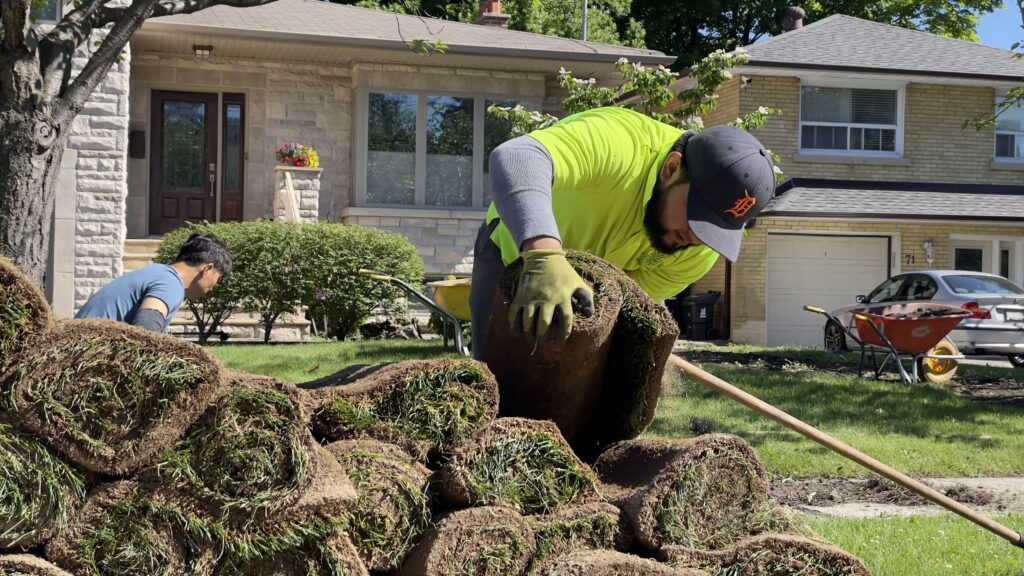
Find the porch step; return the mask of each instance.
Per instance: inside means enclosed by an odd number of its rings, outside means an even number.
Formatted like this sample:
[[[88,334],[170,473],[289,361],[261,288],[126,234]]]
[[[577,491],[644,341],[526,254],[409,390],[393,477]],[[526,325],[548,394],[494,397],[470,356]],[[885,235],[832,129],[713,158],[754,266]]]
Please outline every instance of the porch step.
[[[264,330],[260,323],[258,314],[237,312],[221,325],[220,330],[228,336],[227,342],[262,342]],[[307,342],[310,337],[310,324],[300,309],[293,313],[285,313],[277,320],[271,334],[271,342]],[[198,333],[191,311],[184,304],[169,326],[168,333],[188,340],[198,340]],[[218,337],[213,335],[212,340],[217,341]]]
[[[153,263],[156,257],[158,247],[161,241],[160,239],[125,239],[123,259],[123,266],[126,273]]]

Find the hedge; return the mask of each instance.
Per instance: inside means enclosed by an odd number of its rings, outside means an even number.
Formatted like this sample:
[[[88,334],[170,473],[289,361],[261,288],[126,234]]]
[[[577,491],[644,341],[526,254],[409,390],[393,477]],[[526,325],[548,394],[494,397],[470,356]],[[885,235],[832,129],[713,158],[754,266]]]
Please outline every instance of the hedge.
[[[223,278],[216,288],[198,301],[188,303],[196,319],[200,342],[207,341],[233,313],[239,310],[257,313],[264,328],[264,340],[269,341],[271,330],[281,314],[305,304],[313,318],[326,320],[324,332],[339,339],[347,338],[372,311],[387,314],[402,314],[405,305],[402,290],[359,274],[359,268],[372,269],[417,285],[423,280],[423,264],[413,245],[404,236],[366,227],[326,223],[304,225],[266,221],[194,224],[165,234],[158,251],[157,262],[171,263],[188,236],[195,232],[211,234],[221,239],[231,252],[234,266],[232,273]]]

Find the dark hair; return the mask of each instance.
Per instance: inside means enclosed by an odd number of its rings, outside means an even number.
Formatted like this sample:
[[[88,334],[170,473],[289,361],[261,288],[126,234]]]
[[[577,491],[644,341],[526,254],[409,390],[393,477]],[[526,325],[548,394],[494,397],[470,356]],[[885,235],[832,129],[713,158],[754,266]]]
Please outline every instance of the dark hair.
[[[678,152],[685,157],[685,147],[688,141],[699,132],[692,131],[685,131],[678,139],[669,152]]]
[[[200,265],[206,263],[212,263],[215,269],[223,275],[227,275],[231,271],[232,262],[230,253],[224,244],[214,236],[197,233],[193,233],[182,246],[175,262],[183,262],[190,265]]]

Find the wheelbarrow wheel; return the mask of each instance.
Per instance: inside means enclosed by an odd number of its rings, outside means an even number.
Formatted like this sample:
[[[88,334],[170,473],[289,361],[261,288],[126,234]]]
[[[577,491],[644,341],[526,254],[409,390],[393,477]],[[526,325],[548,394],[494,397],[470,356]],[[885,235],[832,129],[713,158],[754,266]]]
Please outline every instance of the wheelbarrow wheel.
[[[827,352],[840,353],[846,352],[848,348],[846,344],[845,332],[839,324],[831,320],[826,323],[824,331],[824,348]]]
[[[920,358],[918,368],[919,374],[927,381],[938,384],[943,384],[950,381],[955,375],[958,365],[957,361],[952,359]],[[958,355],[959,351],[955,344],[947,338],[943,338],[937,345],[928,352],[929,354],[940,355]]]

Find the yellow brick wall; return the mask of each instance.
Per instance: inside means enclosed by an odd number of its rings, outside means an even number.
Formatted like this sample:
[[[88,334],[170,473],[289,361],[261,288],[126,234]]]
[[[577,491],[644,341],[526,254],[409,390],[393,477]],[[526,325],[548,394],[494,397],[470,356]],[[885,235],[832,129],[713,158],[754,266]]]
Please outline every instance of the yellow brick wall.
[[[888,165],[876,163],[838,162],[815,162],[797,158],[799,123],[800,79],[793,77],[752,76],[749,84],[742,88],[738,80],[732,80],[720,90],[722,104],[738,99],[738,107],[733,111],[728,104],[705,120],[709,126],[724,123],[764,105],[779,108],[782,113],[769,119],[767,125],[754,133],[765,145],[779,156],[786,177],[823,178],[856,180],[973,183],[1020,185],[1024,178],[1021,171],[992,169],[995,133],[991,130],[960,129],[964,119],[993,113],[995,93],[991,88],[910,83],[905,87],[904,114],[904,158],[909,165]]]
[[[898,235],[900,252],[896,255],[901,262],[893,262],[894,268],[900,272],[928,269],[944,269],[950,267],[950,234],[989,236],[998,236],[1011,240],[1024,239],[1024,227],[989,224],[980,225],[959,223],[955,227],[948,224],[923,221],[885,222],[865,222],[764,217],[758,219],[755,227],[744,240],[739,260],[732,266],[732,306],[731,339],[736,342],[764,345],[766,337],[766,258],[768,230],[777,231],[870,233],[875,234]],[[929,240],[933,242],[934,260],[932,264],[927,264],[922,243]],[[717,286],[703,280],[701,292],[708,290],[721,290],[724,286],[724,277]],[[909,265],[907,255],[913,256]]]

